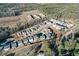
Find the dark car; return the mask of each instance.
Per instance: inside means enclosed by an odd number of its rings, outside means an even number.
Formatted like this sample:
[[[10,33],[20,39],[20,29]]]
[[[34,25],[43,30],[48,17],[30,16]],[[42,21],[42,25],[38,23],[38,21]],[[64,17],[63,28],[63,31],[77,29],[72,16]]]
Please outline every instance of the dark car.
[[[38,39],[39,38],[44,34],[41,32],[39,32],[34,35],[37,35]]]

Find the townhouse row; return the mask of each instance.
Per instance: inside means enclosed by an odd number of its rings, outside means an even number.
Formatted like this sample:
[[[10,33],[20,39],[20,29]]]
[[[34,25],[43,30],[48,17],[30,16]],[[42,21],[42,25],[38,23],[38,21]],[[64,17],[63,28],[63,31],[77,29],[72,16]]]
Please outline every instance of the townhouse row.
[[[53,32],[49,29],[50,30],[46,32],[48,33],[40,32],[42,31],[35,33],[37,34],[35,34],[31,36],[27,36],[27,37],[20,40],[16,40],[15,42],[15,39],[12,43],[11,41],[8,45],[3,46],[3,48],[5,51],[11,49],[12,48],[13,49],[18,47],[19,46],[25,45],[25,46],[29,44],[30,44],[44,40],[49,40],[47,39],[53,38]]]
[[[59,26],[61,30],[61,29],[66,27],[67,29],[73,27],[73,24],[71,24],[67,26],[67,25],[65,25],[66,24],[57,20],[50,19],[50,20],[45,21],[30,28],[24,29],[25,30],[19,31],[16,34],[15,36],[21,37],[17,39],[17,38],[14,37],[14,41],[9,43],[8,45],[4,46],[2,48],[4,48],[4,50],[7,50],[12,48],[15,48],[22,45],[28,45],[29,43],[34,43],[34,42],[37,42],[41,40],[46,40],[47,39],[48,40],[48,39],[51,39],[51,37],[53,37],[53,35],[52,35],[54,33],[52,28],[52,31],[48,27],[51,26],[51,25],[54,26],[54,23],[56,25],[55,28],[57,28],[57,26]],[[65,36],[67,40],[67,38],[71,38],[72,37],[72,32],[71,32]],[[65,39],[65,38],[64,39]]]

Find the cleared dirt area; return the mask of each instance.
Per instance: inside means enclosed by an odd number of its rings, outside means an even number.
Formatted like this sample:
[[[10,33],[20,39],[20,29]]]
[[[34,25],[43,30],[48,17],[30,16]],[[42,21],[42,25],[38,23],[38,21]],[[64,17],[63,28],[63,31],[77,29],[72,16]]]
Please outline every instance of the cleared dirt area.
[[[24,23],[26,21],[31,20],[31,16],[30,18],[29,15],[37,14],[41,13],[39,11],[35,10],[32,11],[22,12],[21,15],[17,16],[5,17],[1,17],[0,20],[0,26],[4,27],[7,26],[12,27],[17,26],[15,25],[19,22]]]
[[[1,27],[6,26],[12,26],[12,27],[18,22],[19,18],[16,16],[14,17],[6,17],[0,18],[0,26],[3,26]]]

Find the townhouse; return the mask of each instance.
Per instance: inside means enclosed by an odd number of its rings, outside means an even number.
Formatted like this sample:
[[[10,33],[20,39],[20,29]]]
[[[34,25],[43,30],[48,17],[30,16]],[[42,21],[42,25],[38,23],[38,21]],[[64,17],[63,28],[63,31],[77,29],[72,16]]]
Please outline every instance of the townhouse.
[[[66,29],[67,30],[74,26],[73,24],[67,24],[67,23],[65,23],[58,20],[54,20],[54,19],[47,20],[39,24],[35,25],[35,26],[23,30],[25,30],[19,31],[17,33],[13,33],[16,34],[15,36],[20,37],[18,39],[14,37],[14,42],[11,42],[11,44],[6,46],[6,45],[4,49],[7,50],[8,48],[17,48],[18,46],[21,46],[21,45],[28,45],[28,44],[35,43],[35,42],[42,41],[42,40],[49,40],[51,38],[55,37],[53,36],[54,32],[55,32],[57,35],[62,36],[60,34],[57,34],[57,33],[60,33],[60,32],[58,32],[58,31],[60,31],[61,29],[64,29],[64,30]],[[67,34],[66,33],[64,37],[65,37],[65,39],[70,39],[72,37],[72,31],[71,32],[69,32]],[[47,27],[49,27],[52,26],[51,30],[52,29],[52,31],[50,30],[50,28]],[[57,30],[57,33],[55,31]],[[53,31],[54,29],[55,31]],[[55,29],[56,28],[56,29]],[[52,31],[53,31],[53,32]]]

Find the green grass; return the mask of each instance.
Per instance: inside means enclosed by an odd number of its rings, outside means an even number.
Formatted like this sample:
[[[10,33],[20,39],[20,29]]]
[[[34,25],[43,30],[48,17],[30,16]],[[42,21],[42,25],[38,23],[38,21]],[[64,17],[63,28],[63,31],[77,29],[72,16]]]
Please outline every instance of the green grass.
[[[45,41],[43,42],[44,46],[44,51],[46,55],[50,56],[51,54],[51,50],[49,46],[51,44],[47,41]]]
[[[79,49],[79,43],[77,43],[75,49]]]
[[[79,4],[46,4],[44,5],[40,7],[39,6],[40,11],[44,12],[44,13],[49,15],[50,13],[51,17],[55,18],[63,16],[67,18],[68,17],[73,17],[77,15],[79,15],[75,12],[79,10],[78,6]]]
[[[38,10],[48,15],[51,15],[51,17],[55,18],[63,16],[66,17],[73,17],[78,16],[78,12],[79,8],[78,9],[79,5],[79,4],[77,4],[69,3],[71,4],[67,3],[63,3],[59,4],[55,3],[49,4],[35,4],[31,3],[23,4],[15,4],[17,3],[13,4],[10,3],[6,4],[0,4],[0,9],[4,9],[13,8],[16,10],[25,11],[34,10]]]
[[[79,56],[79,43],[77,43],[74,51],[75,56]]]

